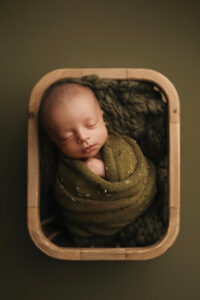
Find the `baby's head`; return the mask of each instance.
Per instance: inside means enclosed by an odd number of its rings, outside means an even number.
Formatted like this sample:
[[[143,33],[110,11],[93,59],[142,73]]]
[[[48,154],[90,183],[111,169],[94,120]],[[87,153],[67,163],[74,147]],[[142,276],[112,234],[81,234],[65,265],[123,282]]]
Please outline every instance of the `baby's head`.
[[[93,91],[89,87],[74,83],[62,83],[54,88],[43,100],[40,106],[40,120],[43,127],[49,136],[50,140],[54,142],[59,150],[68,157],[75,158],[88,158],[97,155],[107,138],[108,134],[103,118],[103,113]]]

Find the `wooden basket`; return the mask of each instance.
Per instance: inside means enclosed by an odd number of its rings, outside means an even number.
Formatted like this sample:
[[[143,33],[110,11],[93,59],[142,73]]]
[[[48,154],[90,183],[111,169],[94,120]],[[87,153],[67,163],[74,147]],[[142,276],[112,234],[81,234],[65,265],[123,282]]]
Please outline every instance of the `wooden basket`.
[[[179,232],[180,216],[180,111],[179,98],[175,88],[169,80],[161,74],[155,71],[147,69],[117,69],[59,69],[48,73],[40,79],[33,89],[30,97],[28,119],[28,190],[27,215],[28,229],[31,237],[36,246],[50,257],[66,260],[145,260],[157,257],[164,253],[174,242]],[[167,231],[164,237],[156,243],[150,246],[145,247],[111,248],[83,248],[61,247],[57,245],[52,241],[57,232],[53,232],[49,237],[44,234],[43,227],[52,220],[51,218],[41,221],[40,218],[40,183],[39,174],[40,170],[39,159],[38,115],[38,111],[42,95],[49,85],[58,80],[65,77],[70,77],[79,78],[85,75],[90,75],[95,74],[102,78],[107,78],[129,80],[143,80],[151,82],[157,85],[162,91],[167,99],[168,109],[168,118],[169,122],[168,127],[169,137],[168,135],[169,145],[168,153],[169,157],[169,168],[168,172],[169,176],[169,223]]]

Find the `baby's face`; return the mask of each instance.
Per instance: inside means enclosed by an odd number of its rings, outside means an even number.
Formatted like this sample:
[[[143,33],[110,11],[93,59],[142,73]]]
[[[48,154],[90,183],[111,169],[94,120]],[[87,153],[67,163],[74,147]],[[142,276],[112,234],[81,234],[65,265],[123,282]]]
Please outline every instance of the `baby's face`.
[[[73,100],[65,101],[51,110],[48,116],[48,130],[50,139],[57,145],[58,149],[68,157],[75,158],[87,158],[95,156],[99,151],[105,142],[108,136],[107,129],[104,122],[103,117],[103,111],[99,108],[97,103],[94,100],[95,95],[88,93],[84,93],[76,96]]]

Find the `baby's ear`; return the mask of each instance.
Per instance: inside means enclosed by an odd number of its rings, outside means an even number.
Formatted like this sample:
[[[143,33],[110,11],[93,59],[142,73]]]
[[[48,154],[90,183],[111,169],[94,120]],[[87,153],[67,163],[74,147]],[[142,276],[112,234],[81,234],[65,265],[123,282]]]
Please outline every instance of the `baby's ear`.
[[[103,110],[101,110],[101,113],[103,117]]]

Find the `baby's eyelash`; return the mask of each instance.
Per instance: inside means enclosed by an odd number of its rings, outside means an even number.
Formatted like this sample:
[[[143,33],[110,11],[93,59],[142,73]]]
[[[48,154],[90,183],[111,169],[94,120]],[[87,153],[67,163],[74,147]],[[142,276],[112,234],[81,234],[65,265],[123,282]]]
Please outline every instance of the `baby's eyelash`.
[[[63,142],[67,141],[73,137],[73,135],[70,136],[64,139],[62,139]]]

